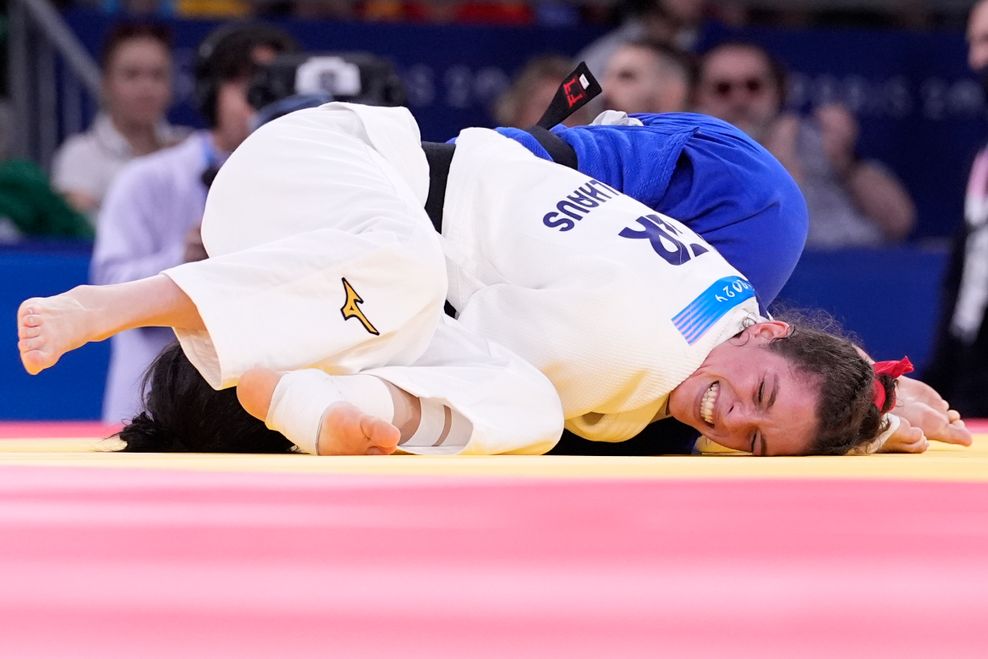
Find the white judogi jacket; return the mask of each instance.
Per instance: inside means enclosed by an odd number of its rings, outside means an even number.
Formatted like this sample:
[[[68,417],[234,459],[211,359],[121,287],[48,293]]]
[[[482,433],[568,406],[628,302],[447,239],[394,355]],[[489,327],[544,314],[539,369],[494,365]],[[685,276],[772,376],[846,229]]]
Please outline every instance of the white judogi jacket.
[[[515,351],[547,375],[560,394],[567,428],[588,439],[619,442],[637,434],[653,419],[664,414],[669,392],[700,366],[711,349],[740,331],[744,320],[759,314],[752,286],[699,236],[682,224],[574,170],[536,159],[522,146],[487,129],[469,129],[460,134],[450,170],[444,213],[445,250],[449,267],[449,300],[460,311],[458,319],[468,328]]]
[[[449,173],[441,238],[422,209],[428,189],[428,168],[414,121],[406,109],[333,104],[288,115],[259,129],[231,156],[215,181],[206,206],[202,238],[212,258],[165,271],[196,303],[208,331],[176,332],[191,360],[215,387],[233,386],[245,369],[259,365],[286,371],[314,367],[335,375],[373,374],[419,397],[443,402],[470,428],[444,445],[405,448],[416,452],[543,453],[557,440],[562,423],[589,440],[618,441],[631,437],[664,412],[669,393],[700,365],[711,349],[742,329],[743,320],[758,313],[751,286],[700,238],[684,226],[575,171],[536,158],[519,145],[488,130],[470,129],[461,134]],[[444,317],[441,306],[446,295],[459,311],[457,321]]]

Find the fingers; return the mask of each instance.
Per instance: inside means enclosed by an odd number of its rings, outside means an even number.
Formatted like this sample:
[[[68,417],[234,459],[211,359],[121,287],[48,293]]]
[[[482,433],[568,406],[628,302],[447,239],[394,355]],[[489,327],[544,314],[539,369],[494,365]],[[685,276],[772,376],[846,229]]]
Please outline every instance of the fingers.
[[[887,453],[921,453],[928,449],[929,443],[926,437],[920,428],[911,426],[907,420],[903,419],[899,427],[887,441],[880,452]]]
[[[929,447],[929,441],[921,435],[917,438],[910,442],[901,444],[898,452],[903,453],[911,453],[916,454],[925,452]]]
[[[964,425],[963,421],[959,419],[957,421],[949,423],[934,435],[930,435],[930,439],[946,443],[966,446],[970,446],[973,441],[973,435]]]

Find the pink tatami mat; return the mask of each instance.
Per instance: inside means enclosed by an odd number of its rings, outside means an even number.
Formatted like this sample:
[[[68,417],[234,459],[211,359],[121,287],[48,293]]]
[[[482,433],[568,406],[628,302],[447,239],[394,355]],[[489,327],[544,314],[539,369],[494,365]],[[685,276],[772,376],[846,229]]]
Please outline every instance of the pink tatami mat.
[[[130,469],[0,467],[0,657],[594,657],[986,657],[988,634],[988,483],[855,480],[627,480],[381,477],[288,473],[215,473]]]
[[[122,426],[88,421],[64,421],[42,422],[24,421],[22,422],[0,422],[0,439],[67,438],[97,438],[106,437],[118,431]]]

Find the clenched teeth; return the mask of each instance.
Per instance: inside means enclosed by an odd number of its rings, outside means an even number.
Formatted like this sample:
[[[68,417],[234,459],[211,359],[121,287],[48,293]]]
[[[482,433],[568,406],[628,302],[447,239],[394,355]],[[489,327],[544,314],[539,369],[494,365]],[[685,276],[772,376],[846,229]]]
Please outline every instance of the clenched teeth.
[[[700,405],[700,417],[707,423],[713,425],[714,417],[713,415],[720,387],[718,382],[714,382],[709,387],[702,397]]]

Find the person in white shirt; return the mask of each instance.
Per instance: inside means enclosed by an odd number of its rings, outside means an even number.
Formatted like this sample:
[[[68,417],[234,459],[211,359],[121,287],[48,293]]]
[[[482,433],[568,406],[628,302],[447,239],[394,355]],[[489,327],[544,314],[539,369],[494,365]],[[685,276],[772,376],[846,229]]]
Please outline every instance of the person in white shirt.
[[[88,131],[69,137],[54,155],[52,176],[54,187],[63,194],[72,206],[95,222],[104,198],[113,180],[125,165],[135,157],[148,154],[177,143],[189,133],[189,128],[173,126],[167,122],[165,115],[172,98],[172,62],[170,33],[165,27],[153,24],[128,22],[116,25],[106,38],[102,54],[102,109]]]
[[[842,453],[876,438],[894,401],[894,375],[877,375],[849,341],[759,317],[752,287],[720,255],[687,227],[578,172],[534,157],[522,146],[487,129],[467,129],[458,139],[445,190],[441,235],[423,210],[435,172],[431,171],[414,121],[407,110],[335,103],[280,118],[253,133],[222,168],[207,202],[203,239],[211,258],[171,268],[152,278],[113,286],[81,287],[56,297],[25,300],[18,313],[21,359],[31,374],[50,367],[67,351],[132,327],[173,327],[187,358],[212,389],[236,387],[243,407],[306,453],[541,453],[551,448],[564,425],[589,440],[618,441],[632,437],[653,420],[672,415],[722,445],[763,455]],[[177,416],[208,416],[207,405],[180,405],[183,387],[160,368],[152,370],[152,397],[166,396]],[[899,432],[909,450],[924,450],[923,432],[904,423]],[[138,425],[173,423],[151,408]],[[442,315],[446,298],[458,310],[456,320]],[[185,437],[186,447],[205,444]]]

